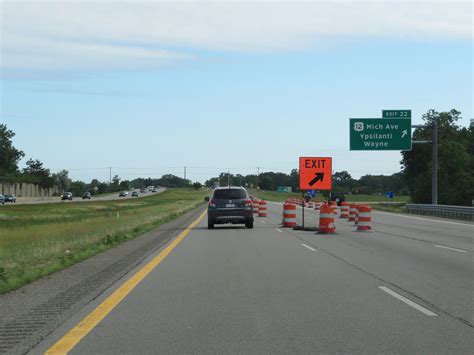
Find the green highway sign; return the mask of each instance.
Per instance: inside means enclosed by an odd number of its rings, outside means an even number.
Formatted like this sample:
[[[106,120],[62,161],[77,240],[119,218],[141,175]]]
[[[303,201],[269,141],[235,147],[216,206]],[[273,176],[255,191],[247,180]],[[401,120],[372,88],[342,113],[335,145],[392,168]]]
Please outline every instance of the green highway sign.
[[[385,118],[411,118],[411,110],[382,110],[382,117]]]
[[[411,127],[411,118],[350,118],[350,150],[411,150],[412,146]]]

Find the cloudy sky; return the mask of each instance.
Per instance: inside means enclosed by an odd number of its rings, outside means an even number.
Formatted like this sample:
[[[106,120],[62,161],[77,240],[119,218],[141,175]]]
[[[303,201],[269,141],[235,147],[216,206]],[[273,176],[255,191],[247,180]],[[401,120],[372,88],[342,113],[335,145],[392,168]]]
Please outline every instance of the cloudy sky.
[[[188,178],[202,181],[225,170],[245,174],[268,170],[288,172],[297,166],[299,156],[333,156],[335,170],[347,170],[355,177],[365,174],[390,174],[399,170],[400,152],[349,152],[348,117],[380,117],[382,109],[412,109],[414,123],[421,123],[421,114],[432,108],[441,111],[456,108],[464,115],[460,124],[466,126],[473,115],[472,5],[471,1],[260,1],[92,1],[64,0],[57,2],[1,0],[1,54],[0,121],[16,132],[14,144],[30,157],[41,159],[52,170],[69,169],[73,178],[89,181],[93,178],[108,179],[108,167],[123,178],[146,176],[158,177],[165,173],[182,175],[183,167],[188,166]]]

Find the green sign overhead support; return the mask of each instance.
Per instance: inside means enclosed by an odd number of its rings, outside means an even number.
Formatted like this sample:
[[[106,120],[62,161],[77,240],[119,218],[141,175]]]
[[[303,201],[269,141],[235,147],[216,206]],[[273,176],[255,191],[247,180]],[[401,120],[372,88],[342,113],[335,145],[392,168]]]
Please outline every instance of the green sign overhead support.
[[[385,118],[411,118],[411,110],[382,110],[382,117]]]
[[[412,146],[411,127],[411,118],[350,118],[350,150],[376,150],[380,151],[397,150],[411,150]]]

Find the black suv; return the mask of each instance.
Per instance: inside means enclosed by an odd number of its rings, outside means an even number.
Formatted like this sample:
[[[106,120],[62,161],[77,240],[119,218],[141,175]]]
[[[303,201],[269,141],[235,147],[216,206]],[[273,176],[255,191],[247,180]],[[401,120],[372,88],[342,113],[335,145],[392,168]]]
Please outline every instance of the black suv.
[[[91,199],[91,193],[89,192],[84,192],[82,196],[82,199]]]
[[[242,187],[220,187],[215,189],[210,200],[207,196],[205,201],[209,201],[208,210],[208,228],[213,229],[215,224],[223,224],[227,223],[236,224],[244,224],[248,228],[253,228],[254,221],[252,203],[247,191]]]
[[[73,196],[71,192],[64,192],[61,197],[61,200],[72,200],[73,198]]]
[[[340,192],[331,192],[329,196],[329,200],[332,201],[336,201],[338,206],[340,206],[341,202],[345,202],[345,197],[344,193]]]

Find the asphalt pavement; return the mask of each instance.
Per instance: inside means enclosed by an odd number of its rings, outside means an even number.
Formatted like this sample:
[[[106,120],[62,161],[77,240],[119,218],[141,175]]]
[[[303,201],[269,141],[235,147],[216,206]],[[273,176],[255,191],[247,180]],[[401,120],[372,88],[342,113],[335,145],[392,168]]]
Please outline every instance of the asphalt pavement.
[[[33,204],[56,203],[62,203],[81,202],[100,201],[104,201],[124,199],[132,198],[132,191],[137,191],[139,194],[138,198],[152,195],[152,194],[160,193],[166,190],[165,188],[159,188],[156,193],[153,193],[147,190],[147,193],[140,193],[140,189],[135,189],[128,191],[128,195],[125,197],[119,197],[119,192],[94,196],[90,199],[82,199],[82,196],[74,196],[72,201],[66,200],[67,201],[62,201],[60,196],[50,197],[17,197],[17,202],[14,204],[10,204],[8,203],[2,206],[6,206],[18,204]],[[134,198],[138,197],[133,197]]]
[[[220,226],[208,231],[205,216],[196,226],[168,246],[152,255],[133,271],[61,326],[35,348],[31,353],[42,353],[69,334],[69,339],[77,339],[70,352],[75,354],[200,353],[471,353],[474,348],[473,312],[474,270],[474,224],[373,211],[374,232],[359,232],[346,220],[336,219],[337,235],[323,235],[280,227],[282,211],[281,204],[269,203],[269,217],[256,219],[254,230],[236,226]],[[99,305],[109,304],[125,284],[134,281],[141,272],[143,277],[105,315],[86,318]],[[317,226],[319,214],[314,210],[306,210],[306,225]],[[76,325],[83,319],[93,325],[88,333],[78,337],[81,331]],[[158,258],[159,262],[144,275],[142,271]]]

